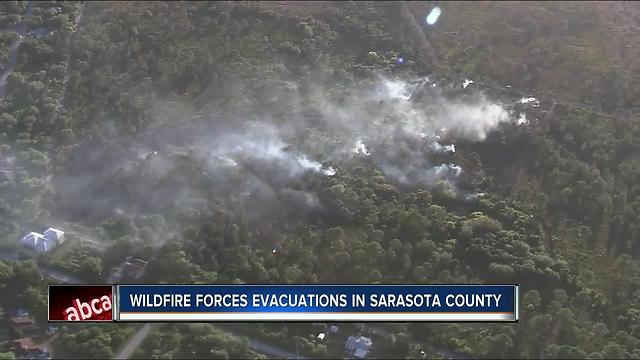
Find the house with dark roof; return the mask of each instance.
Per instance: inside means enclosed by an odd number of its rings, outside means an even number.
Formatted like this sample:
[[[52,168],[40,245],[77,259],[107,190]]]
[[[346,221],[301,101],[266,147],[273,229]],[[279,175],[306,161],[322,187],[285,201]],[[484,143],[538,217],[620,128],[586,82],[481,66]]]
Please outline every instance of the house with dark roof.
[[[18,316],[11,316],[9,320],[9,324],[12,329],[16,332],[20,332],[26,334],[32,333],[37,330],[36,324],[33,318],[27,314],[26,315]]]
[[[141,279],[146,269],[147,263],[146,261],[137,258],[127,257],[124,262],[117,266],[114,270],[110,275],[108,279],[108,283],[117,283],[123,280],[135,281]]]

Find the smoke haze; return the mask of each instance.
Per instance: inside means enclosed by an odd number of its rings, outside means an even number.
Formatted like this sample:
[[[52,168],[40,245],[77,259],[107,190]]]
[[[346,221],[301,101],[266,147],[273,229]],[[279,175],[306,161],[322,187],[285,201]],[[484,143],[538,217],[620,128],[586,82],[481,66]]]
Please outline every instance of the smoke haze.
[[[291,93],[282,107],[299,106],[315,115],[313,122],[296,112],[294,119],[284,121],[271,114],[249,120],[232,114],[212,114],[193,120],[175,119],[181,125],[150,128],[131,141],[114,137],[109,141],[88,142],[77,147],[67,165],[68,171],[54,179],[61,209],[67,209],[70,215],[90,214],[98,218],[114,214],[115,210],[130,214],[168,212],[177,219],[184,215],[181,209],[204,211],[210,206],[203,199],[214,194],[227,209],[236,206],[253,211],[258,217],[279,204],[302,209],[322,209],[317,193],[324,181],[339,181],[341,166],[350,161],[370,161],[393,183],[404,186],[429,187],[442,180],[455,184],[465,171],[451,159],[458,141],[481,141],[502,122],[513,121],[505,107],[492,101],[472,87],[449,93],[426,78],[408,80],[380,77],[367,84],[356,87],[336,97],[322,86],[308,88],[303,95],[296,84],[286,84]],[[91,197],[90,203],[82,200]]]

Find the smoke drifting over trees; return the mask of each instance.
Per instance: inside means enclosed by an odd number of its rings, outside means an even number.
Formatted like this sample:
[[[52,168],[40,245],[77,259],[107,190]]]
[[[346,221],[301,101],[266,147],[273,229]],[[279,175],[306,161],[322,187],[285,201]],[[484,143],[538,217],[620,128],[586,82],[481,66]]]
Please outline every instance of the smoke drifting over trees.
[[[287,98],[288,103],[303,103],[315,112],[315,118],[300,118],[284,121],[270,114],[250,120],[231,114],[212,114],[193,119],[180,119],[178,127],[160,126],[150,128],[132,139],[104,136],[111,139],[81,144],[73,151],[67,166],[68,173],[55,177],[57,192],[65,209],[85,215],[93,213],[99,218],[117,209],[126,213],[151,212],[169,208],[198,208],[208,206],[201,200],[209,194],[217,194],[222,199],[245,199],[243,207],[270,208],[285,205],[289,207],[322,208],[317,195],[322,178],[339,177],[341,167],[356,161],[373,161],[389,180],[401,186],[430,187],[442,179],[453,188],[464,170],[450,160],[457,141],[482,141],[490,131],[511,118],[504,107],[480,93],[466,90],[461,94],[448,93],[425,78],[413,80],[389,79],[381,76],[366,84],[350,89],[338,98],[329,96],[330,90],[317,86],[302,95],[293,83],[293,98]],[[90,193],[91,202],[80,201]]]
[[[444,357],[477,358],[639,358],[640,266],[636,259],[640,251],[640,118],[638,114],[640,79],[633,70],[632,18],[640,7],[574,2],[440,2],[440,14],[427,19],[436,5],[428,2],[85,2],[2,2],[5,38],[0,43],[0,59],[16,61],[4,69],[5,86],[0,107],[0,239],[8,260],[26,232],[54,225],[70,235],[64,246],[31,262],[0,262],[0,283],[7,285],[0,302],[5,310],[24,307],[46,324],[46,285],[35,263],[42,264],[94,283],[107,281],[112,270],[132,255],[148,262],[145,283],[521,283],[521,322],[509,324],[375,324],[342,324],[342,336],[377,327],[395,336],[377,339],[369,358],[437,358],[430,347],[445,349]],[[134,358],[252,357],[230,341],[215,341],[210,330],[184,325],[151,333]],[[344,338],[332,339],[322,324],[255,324],[234,326],[238,332],[314,359],[343,357]],[[66,326],[54,344],[56,356],[72,358],[111,358],[133,329],[117,323],[113,326]],[[324,344],[313,340],[320,331],[328,335]],[[25,24],[23,40],[14,36]]]

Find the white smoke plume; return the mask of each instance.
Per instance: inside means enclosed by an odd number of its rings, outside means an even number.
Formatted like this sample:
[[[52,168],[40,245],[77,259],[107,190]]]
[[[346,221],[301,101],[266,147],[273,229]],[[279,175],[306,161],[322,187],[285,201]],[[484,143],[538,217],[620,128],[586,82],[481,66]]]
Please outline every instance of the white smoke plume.
[[[444,89],[431,87],[430,78],[419,78],[411,81],[381,77],[368,86],[356,89],[337,102],[328,98],[320,91],[314,94],[314,103],[331,131],[346,144],[355,144],[339,154],[333,153],[334,158],[343,155],[360,155],[371,156],[386,174],[401,183],[431,184],[441,178],[454,179],[461,171],[445,172],[437,170],[438,164],[428,160],[429,153],[439,153],[450,154],[456,151],[455,141],[483,141],[487,134],[502,123],[510,120],[509,113],[503,105],[491,101],[484,95],[476,91],[465,93],[464,97],[446,94]]]
[[[180,121],[181,126],[151,128],[139,135],[130,143],[115,136],[107,137],[118,144],[84,144],[78,147],[68,166],[76,169],[54,179],[58,194],[67,199],[58,203],[79,213],[95,212],[102,214],[117,208],[129,213],[141,213],[168,208],[189,208],[207,212],[208,204],[202,200],[202,188],[219,197],[225,206],[261,206],[270,214],[277,203],[318,208],[317,185],[340,176],[343,162],[364,161],[377,167],[391,180],[406,186],[432,186],[442,179],[454,184],[462,178],[463,170],[452,158],[460,141],[483,141],[491,131],[509,119],[509,114],[502,105],[492,101],[472,87],[464,90],[464,94],[449,93],[446,86],[432,87],[433,81],[427,78],[410,80],[379,78],[340,93],[327,91],[326,86],[312,84],[303,92],[297,86],[289,85],[288,102],[301,106],[287,121],[270,116],[256,116],[249,120],[233,113],[211,114],[190,122]],[[201,172],[197,179],[193,178],[193,168]],[[82,200],[88,197],[92,198],[90,204]]]
[[[368,150],[366,146],[362,141],[361,139],[358,139],[356,142],[355,146],[354,151],[356,154],[361,154],[366,156],[370,156],[371,154]]]
[[[242,162],[253,162],[262,165],[266,163],[291,177],[297,176],[307,171],[313,172],[327,176],[332,176],[336,174],[336,170],[329,166],[325,166],[319,162],[312,159],[306,154],[294,149],[281,138],[277,129],[273,126],[266,123],[255,123],[236,132],[221,133],[207,138],[205,142],[194,144],[201,149],[200,152],[205,151],[218,160],[222,165],[235,166]]]

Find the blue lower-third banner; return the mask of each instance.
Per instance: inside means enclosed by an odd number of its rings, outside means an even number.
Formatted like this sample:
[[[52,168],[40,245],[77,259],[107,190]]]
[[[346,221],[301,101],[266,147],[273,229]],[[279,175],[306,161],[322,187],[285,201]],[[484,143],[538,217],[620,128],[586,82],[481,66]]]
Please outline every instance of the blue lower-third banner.
[[[414,321],[518,321],[518,285],[512,285],[118,285],[116,291],[117,303],[115,317],[116,321],[259,321],[356,321],[360,322],[375,321],[407,322]]]

